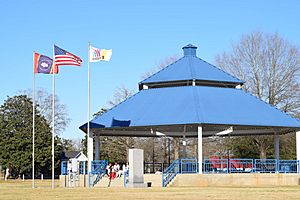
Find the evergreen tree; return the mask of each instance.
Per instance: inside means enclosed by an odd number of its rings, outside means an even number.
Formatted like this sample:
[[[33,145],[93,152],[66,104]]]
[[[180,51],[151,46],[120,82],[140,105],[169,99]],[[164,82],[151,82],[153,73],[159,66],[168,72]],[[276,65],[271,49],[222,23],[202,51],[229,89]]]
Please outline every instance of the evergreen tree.
[[[19,96],[9,97],[0,108],[0,164],[5,168],[9,167],[12,176],[17,177],[24,173],[27,176],[31,176],[32,170],[32,116],[33,112],[31,99],[24,95],[17,95]],[[35,175],[39,175],[41,173],[48,177],[51,173],[51,145],[52,137],[51,128],[44,117],[39,112],[36,107],[35,114],[35,170],[36,168]],[[57,162],[56,163],[56,168],[58,168],[59,164],[58,156],[60,155],[61,147],[57,144],[55,153]],[[56,139],[56,145],[57,143],[57,137]]]

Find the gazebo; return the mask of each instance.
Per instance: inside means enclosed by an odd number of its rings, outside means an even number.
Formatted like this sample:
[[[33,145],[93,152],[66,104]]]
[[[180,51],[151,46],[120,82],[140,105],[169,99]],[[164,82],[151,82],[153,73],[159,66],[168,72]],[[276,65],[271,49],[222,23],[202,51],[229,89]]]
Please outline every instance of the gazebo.
[[[115,136],[154,137],[161,135],[172,137],[198,137],[198,172],[202,174],[202,137],[221,135],[241,136],[248,135],[275,135],[275,158],[279,160],[279,135],[292,132],[296,132],[297,156],[297,160],[300,160],[300,131],[300,122],[294,118],[250,94],[245,92],[242,88],[244,82],[196,56],[196,51],[197,47],[190,44],[183,48],[183,57],[139,83],[139,92],[106,112],[90,121],[90,132],[88,145],[89,172],[91,169],[91,161],[94,160],[93,155],[93,138],[95,141],[95,160],[99,160],[99,136]],[[83,124],[80,129],[86,132],[87,124]]]

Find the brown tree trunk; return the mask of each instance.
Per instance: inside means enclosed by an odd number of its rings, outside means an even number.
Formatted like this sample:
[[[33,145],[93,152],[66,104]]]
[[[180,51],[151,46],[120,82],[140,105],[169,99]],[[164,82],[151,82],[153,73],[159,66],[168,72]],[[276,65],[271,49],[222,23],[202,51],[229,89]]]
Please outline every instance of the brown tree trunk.
[[[173,140],[174,146],[174,160],[178,159],[179,157],[179,139],[178,138],[174,138]]]
[[[260,151],[260,159],[266,159],[267,157],[266,153],[266,149],[264,145],[261,145],[259,149]]]
[[[193,157],[198,158],[198,143],[196,139],[193,139]]]
[[[271,144],[269,140],[268,142],[268,136],[260,136],[258,137],[254,137],[253,140],[257,147],[259,151],[260,157],[260,159],[266,159],[267,157],[267,150],[270,146]]]

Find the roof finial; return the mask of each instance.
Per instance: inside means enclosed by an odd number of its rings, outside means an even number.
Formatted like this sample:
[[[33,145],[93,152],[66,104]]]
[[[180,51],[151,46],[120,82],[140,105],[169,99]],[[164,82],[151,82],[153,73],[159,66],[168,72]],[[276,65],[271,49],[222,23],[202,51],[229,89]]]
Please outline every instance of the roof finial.
[[[191,44],[189,44],[187,45],[182,48],[184,53],[184,56],[196,56],[196,51],[197,47]]]

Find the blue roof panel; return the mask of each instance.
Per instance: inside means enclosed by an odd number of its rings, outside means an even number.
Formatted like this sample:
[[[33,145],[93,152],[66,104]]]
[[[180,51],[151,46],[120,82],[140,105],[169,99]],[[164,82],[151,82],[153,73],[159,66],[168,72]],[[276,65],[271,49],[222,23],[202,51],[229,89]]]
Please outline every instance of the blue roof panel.
[[[226,82],[231,82],[240,84],[244,82],[214,66],[195,56],[185,56],[153,75],[146,79],[140,82],[140,84],[150,83],[163,82],[177,81],[184,80],[194,80],[192,79],[199,80],[209,81]]]
[[[130,121],[129,127],[140,126],[171,125],[182,124],[219,124],[236,125],[255,126],[300,127],[300,122],[286,114],[240,89],[225,88],[198,86],[185,86],[183,87],[173,87],[142,90],[133,96],[105,113],[101,116],[96,117],[92,122],[96,124],[102,125],[107,128],[112,127],[112,120]]]

